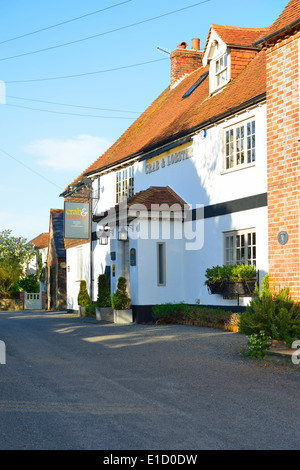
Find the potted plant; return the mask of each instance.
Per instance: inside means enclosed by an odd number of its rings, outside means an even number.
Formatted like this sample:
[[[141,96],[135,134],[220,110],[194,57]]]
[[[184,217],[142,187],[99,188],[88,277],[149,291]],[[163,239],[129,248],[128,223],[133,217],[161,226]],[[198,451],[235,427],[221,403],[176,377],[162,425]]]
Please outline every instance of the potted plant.
[[[129,323],[133,322],[133,318],[131,306],[131,300],[129,297],[127,290],[127,282],[125,277],[119,277],[118,279],[117,288],[112,297],[112,305],[114,312],[114,323]]]
[[[105,274],[98,275],[98,294],[96,306],[96,319],[99,321],[106,321],[113,322],[113,312],[110,293],[108,284],[107,279]]]
[[[87,291],[86,282],[87,281],[81,280],[80,283],[80,287],[78,297],[79,312],[80,316],[83,316],[85,311],[85,307],[91,303],[89,295]]]
[[[205,274],[206,278],[205,284],[208,288],[211,294],[217,294],[225,296],[252,296],[257,282],[257,274],[255,269],[256,268],[250,265],[236,264],[237,265],[220,266],[216,266],[207,269]]]

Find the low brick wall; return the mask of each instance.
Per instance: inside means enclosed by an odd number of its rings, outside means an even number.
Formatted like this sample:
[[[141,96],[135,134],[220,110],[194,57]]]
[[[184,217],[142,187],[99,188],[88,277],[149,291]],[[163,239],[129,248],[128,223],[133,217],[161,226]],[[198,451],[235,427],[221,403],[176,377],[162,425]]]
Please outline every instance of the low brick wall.
[[[8,297],[4,295],[0,295],[0,311],[16,311],[23,310],[24,308],[24,293],[22,292],[16,295],[12,296],[15,298],[4,298],[2,297]]]

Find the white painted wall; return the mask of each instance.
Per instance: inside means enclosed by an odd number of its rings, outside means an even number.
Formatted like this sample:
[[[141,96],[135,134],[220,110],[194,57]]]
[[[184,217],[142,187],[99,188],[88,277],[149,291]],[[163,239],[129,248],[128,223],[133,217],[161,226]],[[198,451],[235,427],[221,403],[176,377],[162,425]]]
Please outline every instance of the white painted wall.
[[[78,310],[78,304],[77,299],[79,291],[80,285],[80,280],[86,280],[88,292],[90,292],[90,244],[89,243],[76,247],[70,248],[66,250],[67,276],[67,309],[74,310]],[[79,257],[77,252],[82,249],[82,265],[81,268],[78,264]]]
[[[171,165],[162,166],[161,161],[178,150],[177,148],[156,157],[151,161],[159,161],[159,170],[148,174],[144,171],[148,162],[135,162],[135,193],[153,186],[169,186],[193,208],[197,205],[207,206],[238,199],[267,192],[266,143],[266,107],[263,105],[243,113],[217,125],[208,128],[206,138],[202,139],[200,134],[194,136],[192,143],[184,146],[183,149],[192,146],[193,157]],[[137,266],[130,266],[130,293],[133,305],[145,305],[169,302],[185,302],[194,304],[198,298],[202,304],[221,305],[236,305],[235,301],[225,300],[221,297],[209,294],[207,289],[204,285],[205,279],[204,275],[207,268],[224,262],[223,255],[223,231],[240,230],[255,227],[257,235],[257,267],[261,273],[261,279],[268,271],[268,241],[267,208],[260,208],[215,218],[205,219],[203,227],[203,243],[195,250],[186,250],[186,240],[167,240],[158,237],[150,239],[141,238],[129,240],[129,249],[135,247],[137,254]],[[256,162],[253,166],[233,171],[224,172],[224,128],[251,118],[256,120]],[[113,294],[119,276],[123,275],[122,263],[124,244],[118,240],[114,230],[108,247],[94,243],[93,248],[94,279],[93,300],[97,299],[97,275],[104,273],[106,265],[115,266],[115,277],[111,277],[112,289]],[[99,214],[115,206],[115,172],[111,171],[100,177],[100,201],[94,206],[94,214]],[[67,275],[68,289],[68,308],[77,309],[77,299],[79,284],[76,275],[77,269],[76,265],[77,261],[76,248],[67,249],[67,266],[71,268]],[[166,241],[167,281],[165,286],[157,286],[157,244],[159,240]],[[89,244],[83,246],[85,278],[89,286]],[[116,252],[116,261],[111,261],[111,252]],[[241,304],[247,303],[247,299],[241,299]],[[149,221],[141,221],[143,227]]]
[[[142,162],[136,165],[135,191],[137,192],[152,186],[169,186],[190,205],[203,204],[204,206],[238,199],[267,191],[266,147],[266,107],[264,105],[255,109],[228,120],[217,126],[207,129],[207,137],[202,140],[198,134],[194,137],[192,146],[193,150],[193,158],[171,165],[167,165],[159,170],[149,174],[145,173],[146,162]],[[256,134],[257,158],[255,166],[228,172],[223,172],[223,156],[224,150],[223,129],[253,117],[256,121]],[[165,159],[176,150],[173,149],[165,153]],[[161,161],[162,157],[158,156],[154,160]]]

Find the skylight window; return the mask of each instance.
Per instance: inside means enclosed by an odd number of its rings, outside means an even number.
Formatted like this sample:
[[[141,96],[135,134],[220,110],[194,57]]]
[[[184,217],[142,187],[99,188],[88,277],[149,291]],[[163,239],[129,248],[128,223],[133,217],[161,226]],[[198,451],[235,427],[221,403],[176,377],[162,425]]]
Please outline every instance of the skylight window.
[[[189,89],[182,97],[184,99],[190,96],[199,85],[204,82],[204,81],[207,77],[209,74],[209,72],[205,72],[205,73],[200,76],[200,77]]]

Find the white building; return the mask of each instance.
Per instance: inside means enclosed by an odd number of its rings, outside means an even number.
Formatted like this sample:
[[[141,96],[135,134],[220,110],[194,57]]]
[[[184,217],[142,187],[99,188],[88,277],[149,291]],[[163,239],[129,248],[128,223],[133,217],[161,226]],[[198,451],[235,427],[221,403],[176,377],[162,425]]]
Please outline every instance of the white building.
[[[258,42],[268,35],[268,29],[253,29],[211,25],[204,51],[199,50],[199,40],[193,40],[191,50],[183,42],[171,53],[171,84],[120,138],[117,142],[84,172],[84,177],[92,181],[92,240],[66,240],[67,256],[67,309],[78,310],[77,298],[80,279],[86,279],[93,302],[97,300],[97,277],[105,272],[110,279],[113,294],[119,275],[127,277],[134,314],[136,321],[150,320],[152,305],[170,302],[180,302],[236,308],[247,305],[249,297],[229,299],[209,292],[205,282],[205,270],[217,265],[241,263],[254,265],[259,273],[259,281],[268,273],[268,225],[266,51]],[[73,196],[75,186],[79,197],[85,181],[79,177],[72,185]],[[63,194],[66,201],[70,200],[71,190],[67,189]],[[124,231],[126,241],[120,239]]]
[[[49,233],[42,233],[29,242],[33,245],[36,251],[36,255],[34,259],[29,262],[26,268],[26,274],[28,275],[32,274],[37,275],[40,282],[40,292],[46,291],[46,282],[45,284],[46,279],[45,272],[46,268],[48,251],[49,239]]]

